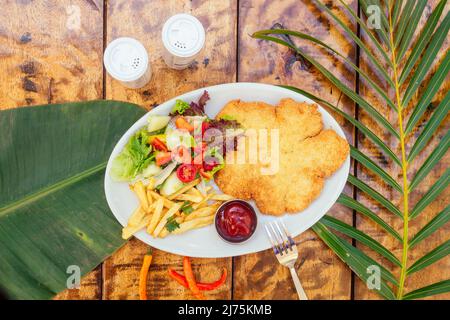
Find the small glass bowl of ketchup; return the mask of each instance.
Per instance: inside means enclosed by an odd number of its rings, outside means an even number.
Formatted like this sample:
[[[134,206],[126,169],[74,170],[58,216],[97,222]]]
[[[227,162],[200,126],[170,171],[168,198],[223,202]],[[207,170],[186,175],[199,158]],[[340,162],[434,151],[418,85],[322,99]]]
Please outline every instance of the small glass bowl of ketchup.
[[[251,205],[242,200],[231,200],[226,202],[225,202],[217,209],[215,219],[215,227],[220,237],[227,242],[234,243],[241,243],[247,240],[252,236],[256,229],[257,221],[257,217],[255,211]]]

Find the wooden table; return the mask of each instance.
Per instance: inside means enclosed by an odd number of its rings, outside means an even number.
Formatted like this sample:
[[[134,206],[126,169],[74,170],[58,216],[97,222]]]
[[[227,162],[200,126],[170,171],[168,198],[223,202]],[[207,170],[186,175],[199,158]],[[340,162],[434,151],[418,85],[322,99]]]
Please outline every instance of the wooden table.
[[[358,53],[353,43],[308,0],[214,0],[210,1],[194,0],[63,0],[54,1],[4,0],[0,14],[0,107],[4,108],[70,101],[98,99],[116,99],[137,103],[149,109],[175,96],[197,88],[227,82],[246,81],[294,85],[310,91],[328,100],[348,112],[357,114],[360,120],[376,131],[381,131],[362,110],[357,110],[351,101],[341,96],[340,92],[320,75],[317,70],[299,60],[293,53],[282,47],[249,37],[252,32],[272,27],[275,23],[311,34],[330,44],[363,68],[368,68],[364,57]],[[194,270],[201,281],[211,281],[219,276],[223,267],[228,268],[230,275],[225,285],[207,296],[212,299],[295,299],[296,295],[288,270],[278,265],[271,251],[225,259],[193,259]],[[320,240],[311,230],[296,238],[301,254],[296,267],[310,299],[356,299],[377,298]],[[138,299],[138,277],[143,255],[149,249],[145,244],[133,239],[83,279],[81,289],[62,292],[57,299]],[[207,31],[205,48],[192,66],[184,71],[175,71],[166,67],[161,57],[162,47],[160,35],[162,26],[168,17],[182,11],[198,17]],[[127,89],[106,74],[102,64],[103,51],[107,43],[120,36],[131,36],[141,41],[148,50],[153,70],[153,78],[150,84],[139,90]],[[181,268],[182,257],[155,250],[148,288],[150,299],[192,299],[190,293],[168,278],[167,267]],[[370,99],[374,94],[334,57],[304,42],[298,44],[311,52],[337,76]],[[351,210],[335,205],[329,213],[367,232],[398,255],[400,249],[369,221],[355,217]],[[362,136],[357,134],[349,123],[338,119],[345,130],[349,141],[357,146],[365,153],[379,159],[384,168],[395,175],[398,170],[386,163],[379,152]],[[419,275],[410,278],[407,286],[413,289],[450,277],[448,258],[428,269],[426,277]],[[394,198],[390,189],[363,169],[354,166],[353,171],[361,179],[380,190],[388,198]],[[446,168],[449,162],[447,157],[414,193],[418,199]],[[446,239],[449,230],[448,226],[423,243],[416,253],[421,255]],[[443,208],[446,200],[444,193],[411,228],[415,230]],[[348,186],[345,192],[375,210],[387,221],[391,220],[388,214],[375,206],[373,202]],[[343,18],[352,29],[356,31],[356,24],[341,13],[339,1],[327,1],[334,12]],[[387,135],[383,139],[393,146],[394,141]],[[387,107],[377,104],[380,111],[387,112]],[[351,0],[350,5],[356,9],[357,1]],[[433,7],[438,1],[429,1]]]

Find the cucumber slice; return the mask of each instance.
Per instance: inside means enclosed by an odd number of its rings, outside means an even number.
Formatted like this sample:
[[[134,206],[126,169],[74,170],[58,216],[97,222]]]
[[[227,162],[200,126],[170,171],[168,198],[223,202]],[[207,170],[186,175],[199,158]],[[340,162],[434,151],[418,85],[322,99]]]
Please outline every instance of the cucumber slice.
[[[154,163],[150,163],[142,172],[142,176],[145,178],[147,178],[155,176],[159,174],[163,170],[155,164]]]
[[[169,196],[174,193],[180,189],[184,186],[184,183],[178,179],[176,172],[173,172],[166,180],[160,190],[161,195],[165,196]]]
[[[155,178],[155,186],[157,187],[163,183],[169,176],[173,171],[177,165],[177,163],[176,162],[172,162],[166,166]]]
[[[167,126],[171,118],[170,116],[153,115],[148,117],[148,125],[147,129],[149,132],[153,132],[162,129]]]

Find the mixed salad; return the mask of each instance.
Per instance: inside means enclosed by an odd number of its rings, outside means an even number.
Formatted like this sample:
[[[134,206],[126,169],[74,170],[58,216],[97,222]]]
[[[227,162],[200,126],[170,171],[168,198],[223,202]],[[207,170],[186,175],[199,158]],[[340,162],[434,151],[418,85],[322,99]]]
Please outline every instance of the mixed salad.
[[[148,116],[148,125],[139,130],[132,136],[123,150],[114,160],[111,171],[114,180],[132,182],[138,180],[152,179],[154,187],[165,197],[176,192],[186,184],[201,177],[203,183],[212,179],[215,173],[222,169],[224,165],[224,154],[226,150],[235,149],[237,144],[237,136],[225,137],[225,130],[231,128],[238,128],[239,124],[231,118],[211,119],[207,116],[204,109],[209,97],[206,90],[197,102],[188,103],[177,99],[169,116],[153,115]]]

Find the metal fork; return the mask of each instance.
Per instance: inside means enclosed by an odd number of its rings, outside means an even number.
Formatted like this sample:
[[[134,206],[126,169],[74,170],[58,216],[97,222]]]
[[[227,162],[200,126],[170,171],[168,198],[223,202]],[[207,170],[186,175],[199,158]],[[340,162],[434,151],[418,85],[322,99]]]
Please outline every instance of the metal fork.
[[[296,261],[298,257],[298,253],[297,248],[295,242],[290,235],[283,221],[276,221],[272,223],[269,222],[265,224],[265,228],[268,236],[272,244],[273,250],[280,264],[284,266],[289,268],[297,293],[300,300],[308,300],[308,299],[298,277],[298,276],[294,267]]]

